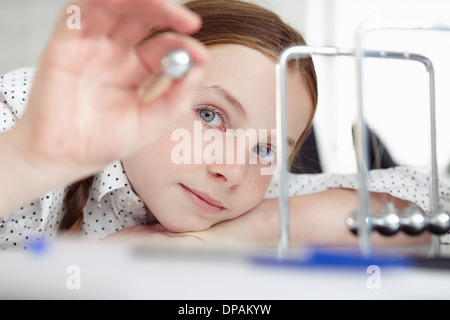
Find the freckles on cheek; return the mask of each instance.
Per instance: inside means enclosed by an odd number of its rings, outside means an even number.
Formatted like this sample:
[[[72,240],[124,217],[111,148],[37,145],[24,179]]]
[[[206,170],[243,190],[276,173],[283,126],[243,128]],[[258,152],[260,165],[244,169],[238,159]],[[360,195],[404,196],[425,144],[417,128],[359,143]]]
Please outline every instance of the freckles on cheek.
[[[260,198],[260,200],[262,200],[268,188],[272,178],[272,176],[259,176],[255,178],[254,178],[249,181],[248,188],[249,192],[256,197]]]

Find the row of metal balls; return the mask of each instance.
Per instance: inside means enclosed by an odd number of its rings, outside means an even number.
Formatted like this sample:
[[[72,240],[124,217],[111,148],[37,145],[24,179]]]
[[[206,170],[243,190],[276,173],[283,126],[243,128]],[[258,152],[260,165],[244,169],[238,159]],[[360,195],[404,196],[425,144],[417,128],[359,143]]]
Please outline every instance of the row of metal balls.
[[[400,231],[412,236],[422,234],[426,229],[433,234],[440,235],[447,233],[450,229],[450,215],[446,212],[440,209],[432,211],[426,214],[416,205],[411,205],[403,211],[399,213],[395,208],[393,204],[389,204],[374,215],[370,216],[369,221],[366,221],[371,229],[377,231],[381,234],[387,236],[393,235]],[[351,232],[357,235],[360,224],[358,220],[358,212],[355,210],[347,220],[347,226]]]

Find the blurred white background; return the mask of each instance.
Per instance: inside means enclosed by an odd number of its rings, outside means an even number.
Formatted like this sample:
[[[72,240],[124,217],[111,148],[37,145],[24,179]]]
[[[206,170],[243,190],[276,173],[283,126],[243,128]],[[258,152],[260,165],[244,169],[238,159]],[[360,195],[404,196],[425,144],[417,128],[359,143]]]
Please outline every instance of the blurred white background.
[[[43,50],[58,16],[63,10],[67,0],[18,0],[14,1],[4,0],[0,0],[0,75],[19,67],[32,66],[37,66],[40,54]]]
[[[428,89],[427,74],[421,65],[411,62],[371,59],[367,64],[367,82],[369,90],[367,96],[367,112],[369,124],[382,140],[398,163],[426,168],[428,161]],[[310,45],[323,45],[345,47],[353,47],[354,31],[361,22],[374,15],[398,18],[437,19],[450,21],[450,1],[445,0],[252,0],[275,11],[301,31]],[[356,92],[354,62],[351,58],[327,58],[316,56],[315,60],[319,78],[319,105],[315,124],[323,170],[344,173],[356,171],[351,134],[351,126],[355,119],[356,109]],[[0,74],[25,66],[36,66],[57,17],[64,10],[66,0],[0,0]],[[435,65],[437,76],[438,158],[441,172],[446,170],[450,159],[450,92],[447,88],[450,83],[450,32],[383,32],[372,33],[368,38],[368,48],[417,52],[430,57]]]

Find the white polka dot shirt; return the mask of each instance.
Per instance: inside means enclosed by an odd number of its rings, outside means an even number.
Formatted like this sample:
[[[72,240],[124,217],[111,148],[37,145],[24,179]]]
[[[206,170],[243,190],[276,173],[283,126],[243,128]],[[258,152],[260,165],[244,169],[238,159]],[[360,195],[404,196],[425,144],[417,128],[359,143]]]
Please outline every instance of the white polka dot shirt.
[[[141,199],[134,193],[119,160],[108,166],[95,176],[84,211],[84,222],[79,236],[89,241],[94,241],[105,237],[124,228],[138,225],[147,224],[147,211]],[[11,213],[0,222],[0,250],[18,248],[27,249],[38,241],[54,239],[57,235],[59,224],[64,214],[65,209],[63,201],[68,189],[67,187],[61,187],[46,194],[35,201],[26,205]],[[35,74],[35,70],[30,68],[22,68],[5,75],[0,80],[0,132],[11,129],[22,115],[25,109],[26,100],[32,84],[32,80]]]
[[[147,223],[147,215],[145,206],[141,199],[133,192],[120,162],[116,161],[107,167],[95,176],[84,211],[84,222],[79,236],[88,240],[95,241],[124,228]],[[13,249],[28,249],[38,240],[51,240],[57,236],[59,224],[64,214],[65,209],[63,201],[67,191],[67,187],[61,187],[48,193],[11,213],[0,222],[0,250]],[[396,197],[416,203],[425,211],[429,209],[428,182],[427,175],[407,167],[398,167],[387,170],[374,170],[370,172],[369,191],[388,193]],[[22,68],[2,76],[0,80],[0,132],[10,130],[22,115],[25,109],[27,99],[35,72],[33,68]],[[332,188],[357,188],[357,175],[323,174],[288,174],[289,188],[289,196],[302,195],[326,190]],[[446,211],[450,211],[450,186],[441,183],[439,187],[440,204]],[[279,177],[275,176],[265,195],[266,198],[274,198],[278,196]],[[450,235],[442,236],[442,242],[450,242]]]

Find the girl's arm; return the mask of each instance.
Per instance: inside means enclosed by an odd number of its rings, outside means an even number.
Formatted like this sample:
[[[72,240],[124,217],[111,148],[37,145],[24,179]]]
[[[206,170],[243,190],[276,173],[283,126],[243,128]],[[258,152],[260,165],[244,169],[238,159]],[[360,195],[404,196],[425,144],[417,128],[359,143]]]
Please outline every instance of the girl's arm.
[[[58,183],[72,178],[70,172],[66,169],[57,165],[52,165],[41,159],[37,154],[33,154],[31,150],[23,140],[23,136],[18,132],[13,130],[0,134],[0,148],[1,152],[0,161],[0,218],[5,216],[14,209],[18,209],[20,205],[34,200],[46,192],[58,186]]]
[[[242,248],[272,247],[278,245],[279,239],[279,222],[278,199],[264,199],[260,205],[236,219],[222,222],[205,231],[179,234],[169,232],[150,226],[139,226],[125,229],[111,236],[112,239],[123,240],[141,241],[146,244],[185,246],[205,245],[214,247],[219,246]],[[358,239],[346,228],[346,219],[353,210],[357,209],[358,197],[356,190],[344,189],[331,189],[325,191],[304,195],[290,197],[290,240],[292,246],[296,246],[312,244],[333,245],[358,245]],[[388,245],[422,244],[430,242],[430,237],[427,233],[414,237],[407,236],[401,233],[391,237],[385,237],[373,232],[373,241],[375,245]],[[398,210],[405,209],[409,202],[391,196],[387,194],[371,193],[371,209],[376,212],[381,209],[388,201],[392,201]]]
[[[332,189],[311,194],[290,197],[289,203],[290,211],[290,241],[293,246],[309,244],[334,245],[358,245],[358,239],[347,229],[346,220],[352,211],[356,210],[358,205],[358,196],[356,190],[344,189]],[[279,239],[279,218],[278,199],[265,199],[259,206],[237,219],[220,223],[205,231],[199,233],[200,237],[212,242],[222,242],[231,244],[253,246],[277,246]],[[396,235],[391,237],[382,236],[374,231],[373,236],[373,245],[395,245],[429,243],[431,238],[427,233],[414,237],[406,236],[400,232]],[[386,205],[387,201],[392,201],[398,210],[406,208],[410,203],[391,196],[387,194],[371,193],[371,210],[376,212]]]
[[[48,191],[95,173],[113,161],[124,158],[150,143],[165,129],[186,112],[191,105],[194,89],[201,77],[201,67],[207,59],[207,51],[198,41],[179,33],[190,34],[200,29],[201,20],[182,6],[159,0],[117,0],[113,1],[93,0],[79,0],[70,4],[79,7],[81,25],[79,29],[68,28],[67,22],[72,17],[64,12],[61,16],[48,45],[42,57],[27,104],[27,108],[22,118],[14,128],[0,136],[0,218],[24,203],[32,201]],[[196,65],[183,80],[173,81],[166,91],[162,92],[151,101],[144,101],[142,94],[150,77],[162,72],[161,60],[167,52],[179,47],[188,51]],[[136,42],[144,37],[151,27],[166,27],[178,32],[157,37],[142,45],[136,46]]]

